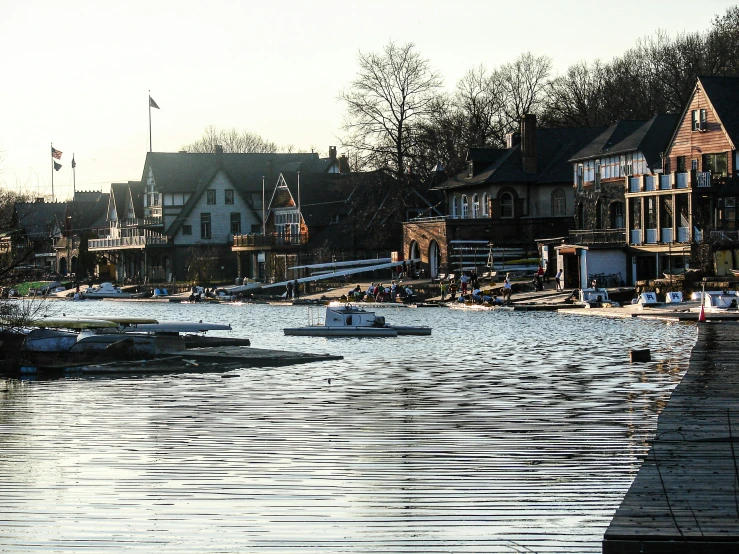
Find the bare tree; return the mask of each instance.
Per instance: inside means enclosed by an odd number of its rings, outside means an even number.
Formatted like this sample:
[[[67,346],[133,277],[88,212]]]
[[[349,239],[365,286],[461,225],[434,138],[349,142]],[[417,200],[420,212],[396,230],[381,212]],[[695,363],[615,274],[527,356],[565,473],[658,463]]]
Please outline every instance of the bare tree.
[[[214,152],[217,145],[222,146],[225,153],[272,153],[278,151],[278,146],[273,142],[267,140],[256,134],[245,131],[240,132],[235,129],[218,129],[213,126],[209,126],[204,132],[202,137],[196,141],[187,145],[182,146],[181,149],[188,152],[199,153],[210,153]]]
[[[552,59],[546,56],[536,56],[529,52],[520,55],[513,63],[502,65],[498,71],[504,97],[503,111],[505,118],[505,126],[510,130],[515,128],[523,115],[532,113],[541,116],[545,106],[545,97],[552,66]]]
[[[431,115],[435,96],[442,83],[437,73],[430,69],[429,62],[417,52],[413,43],[399,45],[391,41],[380,53],[359,53],[359,70],[357,76],[348,89],[340,93],[340,99],[347,104],[343,128],[347,135],[343,143],[357,160],[359,167],[378,168],[387,167],[400,176],[405,173],[417,139],[416,132],[421,123]]]

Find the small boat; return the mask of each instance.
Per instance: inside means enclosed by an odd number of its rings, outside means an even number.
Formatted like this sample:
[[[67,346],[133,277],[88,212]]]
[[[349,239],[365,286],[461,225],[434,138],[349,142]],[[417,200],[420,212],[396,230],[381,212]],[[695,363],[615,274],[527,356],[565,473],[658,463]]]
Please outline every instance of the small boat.
[[[610,300],[606,288],[587,288],[577,291],[577,302],[587,308],[606,307],[618,307],[619,303]]]
[[[316,323],[303,327],[284,329],[284,334],[290,336],[355,337],[395,337],[399,335],[431,335],[432,328],[425,326],[396,326],[386,325],[384,316],[378,316],[374,313],[348,304],[341,306],[326,306],[323,324],[318,317]]]
[[[735,291],[709,291],[701,292],[699,291],[692,293],[691,300],[701,303],[701,298],[703,295],[703,308],[705,313],[717,313],[738,312],[739,294]],[[701,306],[689,308],[691,312],[700,312]]]
[[[89,287],[83,291],[80,292],[80,297],[84,299],[121,299],[140,298],[146,296],[142,293],[133,293],[123,292],[120,287],[116,286],[109,282],[104,282],[99,285],[93,287]]]

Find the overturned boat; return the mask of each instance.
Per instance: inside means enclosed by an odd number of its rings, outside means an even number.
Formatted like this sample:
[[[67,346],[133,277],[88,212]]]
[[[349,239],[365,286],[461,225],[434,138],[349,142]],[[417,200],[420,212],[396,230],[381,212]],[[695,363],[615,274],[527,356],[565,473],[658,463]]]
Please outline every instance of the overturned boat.
[[[290,336],[354,337],[395,337],[399,335],[413,335],[426,336],[431,335],[432,327],[424,326],[395,326],[386,324],[384,317],[349,304],[341,306],[326,306],[323,322],[318,317],[314,318],[308,326],[284,329],[284,334]]]

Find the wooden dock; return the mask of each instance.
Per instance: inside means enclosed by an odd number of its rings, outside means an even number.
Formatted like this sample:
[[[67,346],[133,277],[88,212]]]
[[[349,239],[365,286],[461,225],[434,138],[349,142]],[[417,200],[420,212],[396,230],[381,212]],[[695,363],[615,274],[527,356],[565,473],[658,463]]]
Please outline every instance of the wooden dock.
[[[688,371],[672,395],[663,413],[659,416],[657,432],[646,459],[605,533],[602,550],[604,554],[690,553],[694,554],[739,552],[739,324],[730,322],[700,324],[698,341],[693,350]]]

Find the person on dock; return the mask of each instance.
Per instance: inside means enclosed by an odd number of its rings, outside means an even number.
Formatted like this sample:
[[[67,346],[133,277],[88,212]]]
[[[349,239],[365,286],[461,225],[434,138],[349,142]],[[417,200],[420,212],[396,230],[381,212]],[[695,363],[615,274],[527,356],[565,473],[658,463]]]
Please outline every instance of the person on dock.
[[[450,294],[450,298],[452,301],[455,299],[457,290],[457,285],[455,280],[453,276],[451,277],[450,278],[449,288]]]
[[[503,287],[503,298],[504,302],[509,303],[511,302],[512,290],[512,286],[509,274],[506,274]]]
[[[460,294],[462,295],[466,295],[469,278],[465,272],[462,272],[462,274],[460,278]]]
[[[440,284],[440,289],[441,301],[444,302],[446,297],[447,290],[447,286],[446,282],[442,280]]]
[[[562,291],[563,287],[561,281],[563,270],[560,268],[557,273],[555,277],[555,286],[557,291]]]
[[[296,278],[293,283],[293,298],[295,299],[299,299],[300,295],[300,284],[299,282]]]
[[[287,300],[292,299],[293,295],[293,289],[294,287],[293,282],[288,281],[286,285],[286,298]]]

